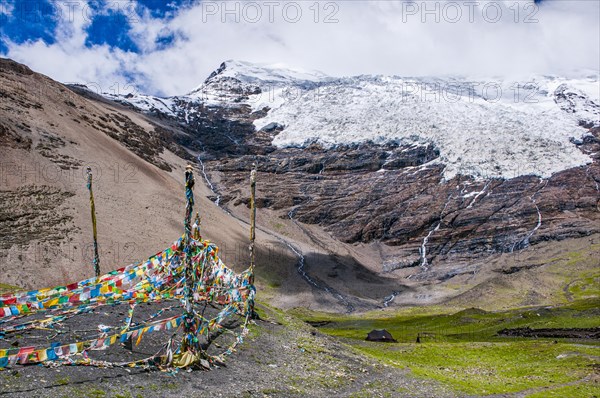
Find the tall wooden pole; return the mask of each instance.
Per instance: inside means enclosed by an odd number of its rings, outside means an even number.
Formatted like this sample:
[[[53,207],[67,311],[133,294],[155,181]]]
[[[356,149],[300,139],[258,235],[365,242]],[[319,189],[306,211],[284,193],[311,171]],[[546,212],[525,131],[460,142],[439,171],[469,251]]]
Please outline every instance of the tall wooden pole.
[[[253,169],[251,172],[250,183],[251,196],[250,201],[250,212],[251,210],[250,219],[250,267],[253,272],[255,264],[255,239],[256,217],[256,206],[255,202],[256,186],[257,164],[254,162]]]
[[[193,173],[192,166],[188,165],[185,172],[185,186],[186,200],[185,229],[183,248],[184,255],[186,284],[185,286],[184,317],[183,321],[184,333],[182,344],[183,351],[197,351],[198,345],[197,335],[196,337],[193,309],[194,268],[193,270],[191,243],[192,241],[191,220],[194,203],[193,187],[195,182]]]
[[[92,220],[93,234],[94,256],[93,262],[96,279],[100,277],[100,267],[98,250],[97,237],[97,227],[95,210],[95,206],[93,194],[92,183],[92,172],[91,167],[86,167],[87,179],[87,187],[89,191],[90,195],[91,216]]]

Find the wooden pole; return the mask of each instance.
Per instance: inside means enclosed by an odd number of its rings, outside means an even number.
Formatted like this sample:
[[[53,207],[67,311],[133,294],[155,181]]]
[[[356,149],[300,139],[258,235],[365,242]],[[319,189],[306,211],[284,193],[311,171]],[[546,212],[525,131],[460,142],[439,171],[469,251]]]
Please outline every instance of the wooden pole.
[[[89,191],[90,195],[91,216],[92,220],[93,234],[94,256],[93,262],[96,279],[100,277],[100,266],[98,250],[97,237],[97,227],[95,210],[95,206],[93,194],[92,183],[92,172],[91,167],[87,167],[86,171],[87,173],[87,187]]]
[[[197,337],[195,331],[195,326],[193,310],[193,299],[194,277],[191,248],[192,235],[191,226],[191,220],[194,203],[193,188],[195,184],[192,166],[188,165],[185,172],[186,213],[184,222],[185,228],[183,247],[185,267],[185,274],[186,282],[185,286],[184,317],[183,321],[184,333],[182,344],[182,350],[195,352],[198,347]]]
[[[256,205],[255,203],[257,167],[257,163],[254,163],[253,168],[251,172],[250,183],[251,196],[250,201],[250,260],[250,267],[253,271],[255,264],[255,239],[256,217]]]

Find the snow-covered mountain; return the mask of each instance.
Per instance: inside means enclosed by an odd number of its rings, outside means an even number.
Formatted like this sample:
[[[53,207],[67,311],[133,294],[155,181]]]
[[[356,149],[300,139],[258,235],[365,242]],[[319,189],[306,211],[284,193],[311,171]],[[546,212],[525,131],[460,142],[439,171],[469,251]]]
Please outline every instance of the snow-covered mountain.
[[[267,126],[280,126],[284,129],[272,140],[277,147],[304,147],[312,143],[318,143],[325,147],[370,141],[376,143],[400,142],[421,145],[433,144],[440,152],[440,157],[432,162],[445,165],[444,178],[449,179],[459,174],[476,176],[508,178],[531,174],[547,177],[557,172],[590,163],[592,159],[576,147],[591,126],[600,126],[600,83],[597,76],[568,79],[551,76],[536,76],[524,82],[497,79],[439,78],[409,78],[394,76],[363,76],[336,78],[317,72],[295,70],[278,65],[260,65],[237,61],[226,61],[199,86],[186,95],[169,98],[135,95],[120,97],[108,94],[108,98],[126,103],[145,111],[164,114],[188,122],[199,115],[199,107],[248,107],[254,112],[263,111],[253,119],[257,132]]]
[[[400,303],[419,303],[461,293],[455,287],[477,284],[500,275],[523,275],[534,293],[556,259],[557,251],[588,247],[600,233],[600,137],[597,78],[568,79],[544,76],[516,85],[508,81],[472,82],[464,78],[411,78],[372,76],[336,78],[313,72],[227,61],[189,94],[167,98],[138,95],[102,97],[80,86],[64,87],[7,59],[1,72],[6,112],[0,127],[5,157],[18,165],[34,164],[77,172],[87,162],[97,162],[110,151],[111,164],[132,164],[160,185],[154,198],[150,180],[132,190],[109,181],[114,191],[139,193],[148,211],[160,211],[172,189],[164,190],[162,172],[182,170],[183,161],[198,164],[198,193],[242,220],[248,213],[248,173],[256,161],[259,175],[256,204],[261,210],[261,231],[272,231],[277,249],[283,244],[296,261],[281,260],[270,256],[260,261],[270,275],[280,274],[299,284],[348,309]],[[206,200],[200,209],[214,225],[207,230],[231,243],[243,236],[219,225],[227,216]],[[42,102],[37,92],[20,89],[46,83]],[[26,269],[29,263],[25,257],[8,261]],[[5,196],[9,202],[29,191],[16,191]],[[17,173],[4,176],[21,185]],[[58,192],[46,189],[50,203]],[[529,293],[520,305],[533,305]],[[126,110],[106,98],[132,107]],[[289,273],[289,266],[295,263],[298,273]],[[539,273],[539,279],[532,279],[530,271]],[[9,225],[7,235],[14,235],[14,228]]]

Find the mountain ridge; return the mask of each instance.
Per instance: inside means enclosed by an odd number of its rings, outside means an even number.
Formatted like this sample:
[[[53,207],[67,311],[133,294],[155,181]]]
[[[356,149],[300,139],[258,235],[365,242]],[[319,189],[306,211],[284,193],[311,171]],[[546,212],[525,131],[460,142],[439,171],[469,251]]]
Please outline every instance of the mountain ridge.
[[[198,107],[249,107],[246,113],[253,114],[252,121],[258,132],[266,127],[279,126],[279,132],[271,143],[277,147],[305,147],[314,142],[329,147],[370,141],[380,143],[403,141],[410,143],[432,143],[442,152],[438,162],[446,165],[445,178],[449,179],[459,173],[482,177],[512,177],[531,174],[547,177],[555,172],[590,163],[591,159],[572,144],[588,134],[587,129],[600,126],[600,92],[594,97],[593,88],[599,84],[598,80],[539,77],[529,82],[497,81],[485,82],[454,78],[407,78],[366,75],[346,78],[335,78],[321,74],[291,71],[236,61],[226,61],[190,94],[162,99],[144,96],[125,98],[109,94],[107,98],[127,103],[144,111],[182,119],[189,122]],[[496,90],[495,98],[484,98],[491,89]]]

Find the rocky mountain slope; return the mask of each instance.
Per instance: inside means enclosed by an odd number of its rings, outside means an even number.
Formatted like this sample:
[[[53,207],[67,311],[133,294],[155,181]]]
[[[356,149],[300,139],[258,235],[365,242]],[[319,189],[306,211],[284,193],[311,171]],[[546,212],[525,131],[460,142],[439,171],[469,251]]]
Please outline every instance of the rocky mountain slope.
[[[307,280],[348,308],[348,297],[359,298],[354,306],[366,303],[416,302],[424,286],[455,283],[464,284],[464,276],[480,272],[491,274],[487,261],[507,253],[518,253],[540,243],[586,237],[600,232],[599,202],[600,198],[600,84],[597,76],[568,79],[538,75],[527,82],[470,80],[463,78],[409,78],[374,76],[335,78],[316,73],[227,60],[204,83],[187,95],[165,99],[141,95],[108,98],[179,124],[193,139],[185,144],[196,149],[219,203],[242,216],[247,202],[243,179],[253,162],[258,161],[260,176],[259,203],[270,227],[294,236],[298,244],[314,256],[298,267]],[[383,289],[361,288],[368,285],[369,280]],[[389,279],[396,280],[396,289],[390,286]]]
[[[29,288],[37,288],[81,280],[93,274],[92,258],[93,254],[89,200],[85,169],[89,165],[94,174],[93,184],[97,217],[101,269],[105,272],[144,259],[168,246],[183,233],[184,196],[183,171],[191,155],[177,143],[185,133],[169,129],[156,120],[104,99],[78,87],[67,87],[10,60],[0,58],[0,284]],[[221,211],[205,198],[211,192],[199,182],[197,186],[198,208],[202,213],[205,236],[216,241],[223,248],[223,257],[231,265],[245,268],[248,256],[245,246],[247,226],[234,220],[224,220]],[[261,248],[281,244],[259,233]],[[280,257],[272,258],[273,263],[286,262],[293,255],[282,249]],[[269,255],[261,249],[258,256]],[[201,182],[201,173],[197,169],[197,177]]]
[[[370,76],[336,78],[317,73],[227,60],[196,89],[183,96],[160,98],[138,94],[101,96],[83,86],[66,87],[44,80],[52,90],[39,105],[30,105],[32,94],[6,91],[4,105],[7,117],[1,138],[12,146],[3,150],[15,159],[36,159],[80,171],[84,163],[97,159],[96,138],[119,150],[117,157],[135,157],[145,175],[162,176],[140,180],[124,200],[123,186],[98,187],[99,191],[119,198],[101,217],[114,220],[110,230],[135,231],[127,237],[115,235],[121,241],[143,242],[147,233],[156,241],[178,231],[179,191],[171,184],[180,178],[183,161],[194,161],[205,186],[201,188],[209,231],[235,260],[245,260],[243,223],[248,213],[247,175],[254,162],[258,163],[259,224],[265,244],[259,278],[269,287],[263,294],[278,305],[349,311],[400,304],[440,302],[461,295],[491,279],[510,263],[529,276],[510,255],[536,252],[535,263],[552,263],[553,242],[568,242],[561,247],[586,247],[600,232],[599,200],[600,196],[600,135],[598,77],[571,79],[540,76],[529,82],[473,81],[462,78],[431,79]],[[67,189],[45,188],[70,210],[46,212],[74,218],[70,227],[52,232],[58,237],[88,223],[84,184],[68,183]],[[11,84],[26,84],[40,77],[12,63],[3,68],[2,78]],[[21,179],[10,175],[6,202],[20,200]],[[154,215],[141,226],[136,221],[144,207]],[[65,142],[48,139],[47,149],[39,147],[47,130]],[[543,296],[530,303],[526,290],[521,305],[543,303]],[[169,230],[163,228],[162,213],[170,213]],[[7,237],[14,227],[9,221],[1,224]],[[523,289],[535,290],[535,278],[529,278]],[[28,119],[49,125],[23,127]],[[84,142],[78,128],[89,132],[90,139]],[[27,261],[11,259],[6,264],[23,264]],[[13,242],[2,249],[10,253]],[[72,239],[83,239],[84,231]],[[164,190],[172,200],[161,197]],[[542,266],[531,272],[545,272]]]

